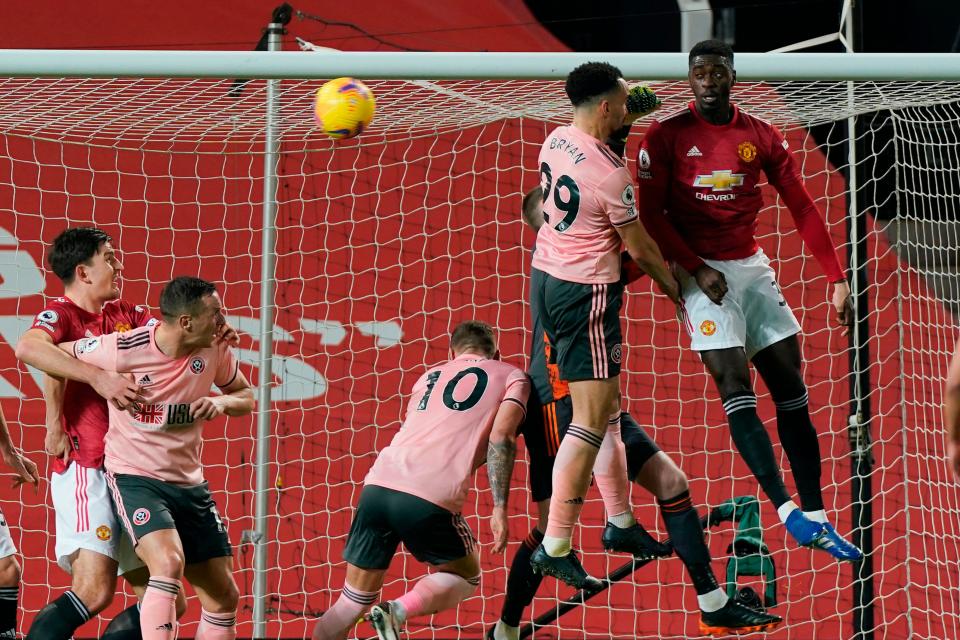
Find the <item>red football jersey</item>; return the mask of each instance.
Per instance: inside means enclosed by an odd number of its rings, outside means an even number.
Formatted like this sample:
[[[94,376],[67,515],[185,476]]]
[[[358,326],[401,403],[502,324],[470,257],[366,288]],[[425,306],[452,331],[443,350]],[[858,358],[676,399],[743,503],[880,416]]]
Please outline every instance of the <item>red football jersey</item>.
[[[843,274],[831,240],[814,202],[805,189],[785,139],[773,125],[743,112],[733,104],[733,118],[726,125],[715,125],[704,120],[691,102],[687,109],[651,125],[640,148],[637,161],[641,213],[645,224],[657,240],[665,256],[692,272],[701,264],[700,258],[719,260],[743,259],[752,255],[760,248],[755,239],[758,214],[764,202],[759,185],[762,171],[780,194],[795,220],[798,231],[831,280],[843,279]]]
[[[36,316],[31,328],[40,329],[48,333],[55,343],[65,342],[117,332],[123,332],[155,322],[145,307],[132,305],[122,300],[116,300],[106,303],[99,314],[90,313],[63,296],[49,301],[45,309]],[[90,386],[84,383],[68,380],[65,387],[63,403],[63,426],[70,439],[71,451],[70,458],[82,466],[96,468],[102,466],[104,454],[104,438],[108,428],[108,411],[106,401]],[[61,459],[54,461],[54,471],[61,472],[66,468]]]

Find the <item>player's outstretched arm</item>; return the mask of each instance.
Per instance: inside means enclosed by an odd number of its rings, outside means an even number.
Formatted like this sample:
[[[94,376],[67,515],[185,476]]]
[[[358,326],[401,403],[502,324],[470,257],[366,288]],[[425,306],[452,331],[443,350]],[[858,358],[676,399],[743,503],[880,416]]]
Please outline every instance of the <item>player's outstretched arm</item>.
[[[24,456],[15,448],[3,413],[0,410],[0,456],[8,467],[17,475],[12,486],[16,487],[26,482],[38,487],[39,477],[36,464]]]
[[[948,463],[958,479],[960,479],[960,342],[958,342],[949,367],[944,390],[944,416],[946,431]]]
[[[73,357],[73,342],[55,345],[50,335],[40,329],[30,329],[23,334],[16,346],[15,355],[19,360],[52,376],[69,379],[89,384],[96,392],[110,402],[122,409],[134,402],[142,401],[136,384],[131,380],[114,372],[109,372]]]
[[[659,248],[653,238],[649,235],[641,222],[637,219],[627,224],[616,227],[619,234],[627,251],[640,268],[656,281],[661,291],[675,303],[679,303],[679,286],[673,275],[667,267]]]
[[[821,213],[804,185],[801,174],[788,150],[788,146],[779,133],[775,131],[770,157],[763,167],[771,184],[777,189],[794,220],[795,226],[804,243],[810,250],[833,285],[831,298],[837,320],[843,328],[842,335],[847,335],[853,324],[854,316],[849,286],[831,237]]]
[[[222,388],[223,395],[200,398],[191,404],[191,414],[194,420],[210,420],[220,415],[237,416],[249,415],[254,409],[256,405],[253,389],[241,371],[237,371],[237,375],[227,387]]]
[[[487,447],[487,472],[494,503],[491,525],[493,536],[492,552],[499,553],[505,550],[509,536],[507,517],[507,505],[510,485],[516,454],[516,433],[524,417],[524,408],[516,402],[506,401],[501,404],[494,421]]]

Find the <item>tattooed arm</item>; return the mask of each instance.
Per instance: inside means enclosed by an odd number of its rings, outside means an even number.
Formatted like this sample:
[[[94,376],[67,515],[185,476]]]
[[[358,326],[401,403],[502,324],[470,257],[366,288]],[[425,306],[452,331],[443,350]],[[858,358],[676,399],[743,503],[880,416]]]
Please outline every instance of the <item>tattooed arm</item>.
[[[502,402],[494,421],[487,448],[487,471],[494,502],[494,507],[491,522],[491,528],[494,540],[492,550],[495,554],[505,550],[509,535],[507,523],[507,506],[510,484],[516,453],[516,432],[524,418],[525,408],[518,402],[510,400]]]

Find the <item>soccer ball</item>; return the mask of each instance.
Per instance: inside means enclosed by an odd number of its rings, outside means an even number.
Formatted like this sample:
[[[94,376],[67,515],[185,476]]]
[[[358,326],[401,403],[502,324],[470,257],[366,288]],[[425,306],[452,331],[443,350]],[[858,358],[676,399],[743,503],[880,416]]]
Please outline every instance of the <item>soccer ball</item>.
[[[375,111],[375,99],[373,93],[364,83],[349,77],[341,77],[327,82],[316,92],[315,105],[315,117],[319,126],[327,136],[336,139],[350,138],[359,135],[372,121]]]

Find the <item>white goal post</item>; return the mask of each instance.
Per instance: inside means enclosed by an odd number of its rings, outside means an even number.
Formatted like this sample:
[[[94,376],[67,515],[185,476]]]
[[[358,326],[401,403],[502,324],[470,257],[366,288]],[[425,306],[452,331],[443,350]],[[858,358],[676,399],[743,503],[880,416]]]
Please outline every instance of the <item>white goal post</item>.
[[[475,314],[497,326],[507,360],[524,365],[530,329],[523,302],[531,236],[519,219],[520,198],[536,181],[536,150],[549,128],[570,119],[561,81],[574,66],[594,59],[617,64],[630,83],[648,82],[665,101],[664,114],[687,104],[686,53],[241,52],[0,50],[0,297],[12,305],[0,314],[0,336],[11,345],[45,298],[37,282],[58,289],[41,268],[51,237],[68,225],[97,224],[113,233],[127,264],[125,297],[155,307],[158,290],[169,277],[193,271],[222,284],[229,318],[244,334],[240,357],[263,379],[259,427],[239,420],[210,428],[204,455],[235,544],[240,543],[241,637],[308,637],[313,614],[332,604],[344,574],[340,553],[366,468],[398,426],[410,377],[442,357],[451,323]],[[825,494],[843,529],[872,544],[868,562],[853,569],[829,565],[787,544],[764,505],[765,532],[778,572],[788,638],[808,638],[813,630],[960,635],[957,577],[960,554],[960,492],[946,469],[939,411],[946,360],[958,333],[949,312],[960,308],[956,279],[960,201],[960,154],[960,54],[851,54],[737,53],[734,101],[784,130],[809,187],[849,265],[857,296],[859,329],[851,343],[829,329],[825,279],[802,246],[777,195],[766,186],[760,236],[802,325],[812,416],[823,441]],[[632,412],[690,476],[693,498],[700,508],[758,490],[731,448],[712,389],[665,305],[641,282],[626,302],[624,395]],[[646,567],[553,626],[589,637],[631,629],[640,637],[683,637],[693,616],[677,559]],[[311,95],[323,80],[346,75],[362,78],[375,92],[379,108],[372,126],[356,139],[334,143],[313,127]],[[498,615],[509,558],[484,558],[484,594],[410,632],[413,638],[477,638]],[[27,451],[42,456],[42,414],[34,373],[18,367],[11,353],[0,355],[0,397]],[[35,614],[63,579],[48,569],[51,543],[24,540],[24,609]],[[601,553],[598,524],[603,505],[592,496],[579,537],[588,568],[603,574],[623,561]],[[531,525],[525,464],[518,464],[512,491],[511,539],[520,540]],[[26,496],[11,525],[27,534],[53,531],[49,506]],[[481,477],[466,519],[483,542],[490,496]],[[403,555],[386,586],[389,596],[420,571]],[[710,543],[721,576],[732,531],[717,530]],[[639,493],[633,499],[648,529],[658,530],[657,513]],[[534,609],[541,612],[566,591],[545,585]],[[847,176],[854,180],[859,204],[848,210]],[[772,425],[772,405],[761,395],[760,416]],[[635,126],[628,153],[644,131],[643,120]]]

